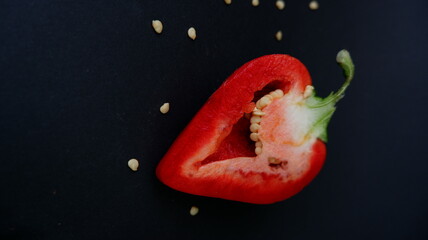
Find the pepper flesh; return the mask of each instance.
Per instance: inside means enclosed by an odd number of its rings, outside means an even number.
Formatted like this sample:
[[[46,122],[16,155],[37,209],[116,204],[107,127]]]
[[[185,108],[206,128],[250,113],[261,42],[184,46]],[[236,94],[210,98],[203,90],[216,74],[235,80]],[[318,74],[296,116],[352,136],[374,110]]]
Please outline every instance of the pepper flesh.
[[[301,128],[302,134],[298,131],[302,117],[308,112],[304,107],[301,115],[293,116],[294,112],[299,112],[299,106],[306,101],[305,92],[306,86],[311,85],[311,78],[305,66],[298,60],[288,55],[275,54],[261,57],[247,63],[232,74],[208,100],[176,140],[157,167],[157,176],[165,184],[177,190],[193,194],[259,204],[267,204],[283,200],[296,194],[316,176],[323,166],[326,153],[325,145],[311,129],[310,120],[308,126]],[[280,88],[285,94],[283,98],[276,100],[266,108],[258,135],[263,143],[263,152],[257,156],[254,151],[255,146],[249,137],[250,121],[243,116],[254,109],[254,102],[265,94]]]

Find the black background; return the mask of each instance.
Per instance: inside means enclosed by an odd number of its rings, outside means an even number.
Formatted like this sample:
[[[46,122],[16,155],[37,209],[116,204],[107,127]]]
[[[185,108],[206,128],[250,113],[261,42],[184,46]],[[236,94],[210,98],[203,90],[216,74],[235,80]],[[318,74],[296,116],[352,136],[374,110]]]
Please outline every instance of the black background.
[[[0,115],[1,148],[0,185],[0,239],[317,239],[428,239],[428,165],[426,92],[427,84],[428,1],[320,1],[320,10],[308,10],[308,1],[288,0],[285,11],[276,10],[273,0],[262,0],[259,7],[252,7],[249,1],[236,0],[228,7],[221,1],[145,1],[141,0],[101,1],[0,1]],[[302,192],[288,200],[270,205],[254,205],[189,195],[171,190],[155,178],[155,167],[175,138],[210,95],[235,69],[253,58],[272,53],[288,53],[300,59],[308,68],[319,93],[324,96],[341,85],[343,80],[341,71],[335,63],[335,55],[342,47],[350,50],[356,66],[356,77],[330,123],[327,161],[320,175]],[[164,22],[164,33],[156,35],[151,26],[153,18]],[[134,173],[126,166],[129,158],[140,159],[140,170]],[[187,30],[191,25],[197,29],[197,38],[194,42],[187,37]],[[165,102],[171,102],[171,112],[161,115],[158,108]],[[192,204],[200,208],[199,214],[193,217],[188,214]],[[273,38],[277,30],[283,30],[283,40],[279,43]]]

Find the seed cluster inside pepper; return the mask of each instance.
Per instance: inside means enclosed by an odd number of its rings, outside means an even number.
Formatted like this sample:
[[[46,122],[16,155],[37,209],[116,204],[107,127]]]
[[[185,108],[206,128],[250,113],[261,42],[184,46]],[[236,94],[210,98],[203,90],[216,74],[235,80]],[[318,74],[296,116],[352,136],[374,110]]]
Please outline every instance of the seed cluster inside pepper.
[[[274,101],[276,99],[278,99],[284,96],[284,92],[280,89],[276,89],[278,90],[273,91],[259,99],[255,104],[256,106],[253,110],[251,114],[250,123],[251,123],[250,128],[251,133],[250,135],[250,139],[255,142],[255,153],[259,156],[262,152],[262,142],[260,141],[258,132],[260,128],[260,122],[262,121],[262,117],[266,114],[261,110],[264,108]]]

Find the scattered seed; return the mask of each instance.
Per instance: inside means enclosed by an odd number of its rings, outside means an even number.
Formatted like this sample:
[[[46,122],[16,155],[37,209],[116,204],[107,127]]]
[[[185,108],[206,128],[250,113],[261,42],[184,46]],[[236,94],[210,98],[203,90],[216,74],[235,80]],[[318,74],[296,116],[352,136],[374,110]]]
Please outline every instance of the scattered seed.
[[[161,21],[159,20],[153,20],[152,22],[152,26],[156,33],[160,34],[163,30],[163,25]]]
[[[252,0],[252,5],[256,7],[257,6],[259,5],[259,0]]]
[[[188,29],[188,34],[189,38],[191,38],[193,40],[197,39],[196,38],[196,31],[194,27],[192,27]]]
[[[190,210],[190,215],[193,216],[197,215],[199,211],[199,208],[195,206],[192,206]]]
[[[168,103],[164,103],[160,108],[160,112],[164,114],[165,114],[169,111],[170,107],[170,104]]]
[[[276,6],[279,10],[283,10],[285,7],[285,2],[282,0],[277,0],[276,2]]]
[[[275,37],[277,41],[281,41],[283,36],[282,31],[281,30],[277,31],[277,33],[275,35]]]
[[[313,93],[314,87],[310,85],[307,85],[304,92],[303,97],[306,98],[310,97]]]
[[[224,2],[228,5],[230,5],[232,2],[232,0],[224,0]]]
[[[250,125],[250,131],[253,132],[258,132],[259,128],[260,130],[260,125],[258,123],[254,123]]]
[[[261,117],[259,116],[253,116],[250,118],[250,122],[251,124],[256,123],[260,123],[261,121]]]
[[[128,162],[128,164],[129,168],[133,171],[137,171],[139,166],[139,163],[137,159],[130,159]]]
[[[255,150],[256,155],[260,155],[262,152],[262,148],[260,147],[256,147]]]
[[[251,133],[250,135],[250,139],[255,142],[257,142],[259,140],[259,136],[258,133]]]
[[[309,3],[309,8],[312,10],[317,10],[319,7],[319,3],[316,1],[314,0]]]

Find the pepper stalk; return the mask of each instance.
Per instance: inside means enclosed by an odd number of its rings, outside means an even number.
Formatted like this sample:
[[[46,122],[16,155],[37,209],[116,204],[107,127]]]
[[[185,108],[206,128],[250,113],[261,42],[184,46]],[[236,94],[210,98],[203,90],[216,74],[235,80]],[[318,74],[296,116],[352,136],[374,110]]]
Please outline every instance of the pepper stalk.
[[[354,76],[355,68],[349,52],[346,49],[339,51],[336,57],[336,60],[338,64],[342,69],[345,77],[345,81],[338,91],[330,93],[327,97],[323,98],[316,96],[314,92],[308,96],[305,100],[305,105],[311,113],[312,117],[312,127],[309,131],[310,135],[320,138],[322,141],[327,142],[327,127],[330,120],[332,116],[336,109],[335,105],[338,101],[344,97],[344,93],[349,85]]]

